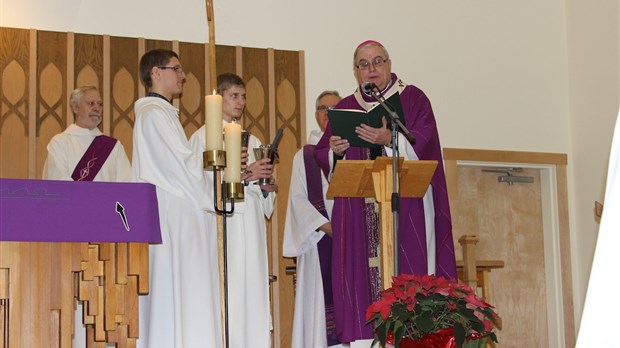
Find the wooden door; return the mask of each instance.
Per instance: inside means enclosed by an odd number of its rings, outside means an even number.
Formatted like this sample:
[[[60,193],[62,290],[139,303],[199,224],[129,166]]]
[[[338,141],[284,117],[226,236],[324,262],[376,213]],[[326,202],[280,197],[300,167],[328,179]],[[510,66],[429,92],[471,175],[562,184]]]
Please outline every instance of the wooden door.
[[[452,217],[455,246],[461,235],[476,235],[480,238],[476,250],[477,260],[504,260],[505,268],[493,270],[490,274],[490,298],[503,322],[503,329],[497,332],[501,347],[571,347],[575,344],[573,311],[566,183],[566,155],[559,154],[457,149],[443,149]],[[507,175],[487,170],[505,170],[515,167],[523,168],[522,172],[512,174],[533,179],[533,183],[507,183],[498,181],[498,177]],[[461,259],[461,249],[456,247],[457,259]]]
[[[457,246],[460,235],[473,234],[479,237],[477,248],[477,260],[504,260],[505,268],[492,271],[489,276],[491,284],[490,292],[491,304],[496,307],[496,312],[502,317],[503,329],[497,332],[498,339],[502,347],[543,347],[547,345],[547,332],[546,295],[540,177],[538,169],[526,169],[518,175],[535,178],[533,183],[500,183],[497,178],[503,174],[482,171],[489,167],[470,166],[458,166],[458,190],[452,208],[454,241]],[[460,247],[456,249],[457,259],[462,259]]]

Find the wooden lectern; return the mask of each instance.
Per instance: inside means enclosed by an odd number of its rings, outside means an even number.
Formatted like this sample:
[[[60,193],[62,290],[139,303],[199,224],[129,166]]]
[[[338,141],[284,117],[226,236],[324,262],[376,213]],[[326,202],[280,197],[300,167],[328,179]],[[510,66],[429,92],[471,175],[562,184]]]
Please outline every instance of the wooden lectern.
[[[381,280],[383,289],[391,287],[391,282],[394,275],[394,258],[393,213],[391,207],[391,197],[393,190],[393,183],[392,176],[393,170],[391,157],[380,157],[375,160],[342,160],[338,161],[333,174],[327,194],[327,198],[344,197],[357,197],[361,198],[374,197],[379,206],[380,232],[380,260]],[[438,163],[433,160],[404,160],[401,156],[398,160],[400,169],[400,198],[420,198],[424,196]]]

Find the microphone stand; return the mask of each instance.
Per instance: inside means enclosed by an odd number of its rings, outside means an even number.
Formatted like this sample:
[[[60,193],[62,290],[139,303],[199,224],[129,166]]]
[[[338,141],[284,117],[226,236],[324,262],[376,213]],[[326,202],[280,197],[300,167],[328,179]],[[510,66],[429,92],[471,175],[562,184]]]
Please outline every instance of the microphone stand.
[[[391,122],[392,156],[392,177],[393,191],[391,195],[391,205],[393,216],[393,229],[394,251],[394,274],[395,276],[399,275],[399,246],[398,241],[400,201],[399,188],[399,180],[400,169],[398,159],[398,129],[400,128],[406,138],[410,141],[412,145],[415,144],[415,138],[407,128],[402,123],[397,113],[386,103],[384,98],[376,86],[370,89],[370,93],[388,113]]]

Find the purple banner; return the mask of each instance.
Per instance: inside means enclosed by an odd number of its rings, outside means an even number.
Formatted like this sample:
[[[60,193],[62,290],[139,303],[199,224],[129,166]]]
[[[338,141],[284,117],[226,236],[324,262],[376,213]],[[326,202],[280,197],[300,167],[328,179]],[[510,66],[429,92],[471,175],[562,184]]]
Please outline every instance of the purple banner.
[[[76,182],[72,181],[0,179],[0,241],[59,242],[138,242],[161,243],[161,237],[156,193],[154,185],[141,183]]]

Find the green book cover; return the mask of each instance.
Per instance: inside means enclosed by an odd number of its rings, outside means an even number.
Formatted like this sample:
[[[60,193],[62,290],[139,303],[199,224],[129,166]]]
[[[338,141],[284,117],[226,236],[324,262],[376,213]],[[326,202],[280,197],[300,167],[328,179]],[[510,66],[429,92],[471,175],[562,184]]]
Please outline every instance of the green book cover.
[[[328,116],[332,129],[334,135],[339,136],[348,140],[351,146],[372,148],[381,146],[379,145],[370,143],[364,140],[360,139],[354,129],[364,123],[375,128],[382,128],[382,117],[385,116],[388,123],[388,127],[390,127],[390,120],[388,112],[381,104],[377,104],[375,107],[368,111],[351,109],[329,109]],[[402,108],[399,93],[395,93],[386,100],[385,104],[392,108],[401,119],[402,123]]]

